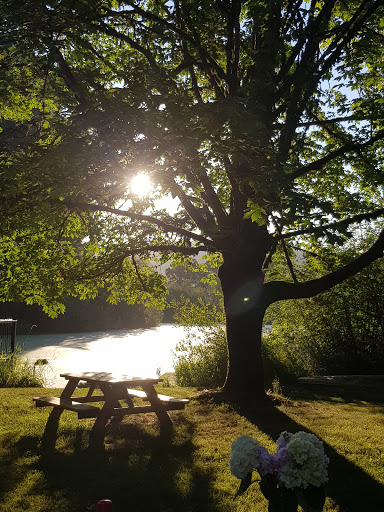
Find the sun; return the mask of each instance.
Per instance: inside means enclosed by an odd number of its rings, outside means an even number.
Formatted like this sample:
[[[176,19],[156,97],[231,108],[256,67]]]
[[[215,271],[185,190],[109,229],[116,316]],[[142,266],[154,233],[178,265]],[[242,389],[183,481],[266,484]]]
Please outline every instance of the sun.
[[[140,197],[144,197],[150,193],[153,187],[152,183],[148,175],[143,172],[138,173],[130,182],[130,189],[132,193]]]

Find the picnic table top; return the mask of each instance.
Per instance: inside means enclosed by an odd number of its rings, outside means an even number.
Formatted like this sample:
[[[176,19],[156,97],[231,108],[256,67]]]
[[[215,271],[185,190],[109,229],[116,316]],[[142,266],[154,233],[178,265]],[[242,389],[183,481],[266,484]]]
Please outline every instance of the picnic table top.
[[[164,380],[160,378],[148,378],[133,376],[133,377],[125,375],[117,375],[107,372],[82,372],[78,373],[63,373],[59,375],[68,380],[83,380],[91,383],[95,383],[100,382],[112,384],[127,384],[133,386],[140,386],[143,384],[155,384]]]

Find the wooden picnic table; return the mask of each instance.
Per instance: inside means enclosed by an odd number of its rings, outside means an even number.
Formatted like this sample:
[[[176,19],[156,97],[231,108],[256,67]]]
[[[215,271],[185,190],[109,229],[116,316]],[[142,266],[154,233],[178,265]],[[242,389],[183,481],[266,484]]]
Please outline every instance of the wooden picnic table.
[[[51,436],[53,431],[56,433],[60,416],[64,410],[76,412],[79,419],[86,418],[96,418],[91,433],[91,439],[97,442],[103,441],[105,434],[105,428],[110,418],[114,417],[121,418],[126,415],[154,412],[159,419],[161,428],[170,428],[172,424],[167,411],[184,409],[187,399],[181,399],[158,394],[153,386],[163,380],[159,378],[149,378],[117,376],[104,372],[87,372],[85,373],[64,373],[60,375],[68,381],[60,397],[42,396],[32,398],[38,407],[53,407],[47,422],[44,437]],[[89,388],[85,396],[73,396],[74,391],[79,388]],[[134,403],[133,398],[140,398],[140,404]],[[102,407],[97,407],[92,403],[102,403]],[[119,402],[124,401],[125,407]],[[141,386],[141,390],[134,389]]]

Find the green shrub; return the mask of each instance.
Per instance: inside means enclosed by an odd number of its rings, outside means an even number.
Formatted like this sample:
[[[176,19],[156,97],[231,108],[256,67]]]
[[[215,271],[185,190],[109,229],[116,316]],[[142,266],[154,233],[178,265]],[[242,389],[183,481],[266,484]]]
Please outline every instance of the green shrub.
[[[228,357],[225,330],[222,326],[215,325],[211,327],[198,327],[194,330],[189,331],[186,338],[177,345],[175,353],[176,354],[175,373],[176,381],[179,386],[192,387],[215,388],[223,385],[226,377]]]
[[[267,352],[276,358],[275,365],[284,367],[291,374],[296,376],[305,375],[334,374],[384,374],[384,259],[373,263],[358,274],[348,279],[330,290],[310,299],[290,300],[272,305],[267,312],[268,317],[273,323],[273,328],[267,340]],[[350,254],[340,256],[335,248],[320,248],[318,252],[321,258],[303,257],[300,268],[300,280],[313,279],[348,262],[353,257],[357,256],[364,249],[355,240],[351,245]],[[274,271],[278,270],[276,264]]]
[[[280,339],[276,338],[273,332],[263,332],[262,343],[262,351],[264,374],[264,378],[265,386],[269,388],[273,387],[273,382],[277,379],[284,384],[294,382],[301,373],[290,353]]]
[[[185,338],[175,348],[175,375],[177,384],[181,386],[188,386],[208,388],[215,388],[224,384],[226,375],[228,358],[225,331],[225,322],[222,301],[218,306],[205,303],[200,297],[196,304],[188,299],[182,299],[175,313],[175,319],[178,324],[186,327],[187,333]]]
[[[44,385],[44,380],[41,365],[33,365],[27,360],[23,360],[17,352],[6,356],[2,355],[0,358],[0,388],[23,387],[40,387]]]

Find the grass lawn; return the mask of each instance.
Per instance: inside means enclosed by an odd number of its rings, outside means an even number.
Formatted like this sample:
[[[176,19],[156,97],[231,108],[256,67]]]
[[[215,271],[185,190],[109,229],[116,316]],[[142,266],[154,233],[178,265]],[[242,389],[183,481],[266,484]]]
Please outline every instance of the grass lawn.
[[[292,390],[288,393],[291,398],[274,407],[263,408],[256,412],[236,411],[229,406],[192,400],[184,411],[170,412],[175,427],[173,433],[167,436],[161,435],[156,416],[152,414],[125,417],[123,421],[110,423],[104,451],[92,451],[88,449],[89,433],[94,420],[78,420],[75,413],[64,411],[61,418],[55,450],[41,453],[40,442],[50,408],[34,408],[31,398],[48,391],[40,388],[0,389],[0,512],[93,512],[98,499],[107,498],[113,500],[115,512],[180,511],[267,512],[267,503],[255,482],[243,496],[233,499],[239,483],[229,472],[228,463],[231,442],[239,435],[247,434],[257,438],[272,451],[275,447],[274,441],[282,430],[294,432],[301,430],[313,432],[324,442],[326,454],[331,458],[329,481],[325,511],[346,511],[367,512],[384,510],[384,400],[370,391],[349,389],[349,395],[336,388],[313,388],[309,391]],[[163,394],[190,397],[196,392],[192,389],[160,388]],[[61,390],[48,390],[49,395],[59,396]]]

